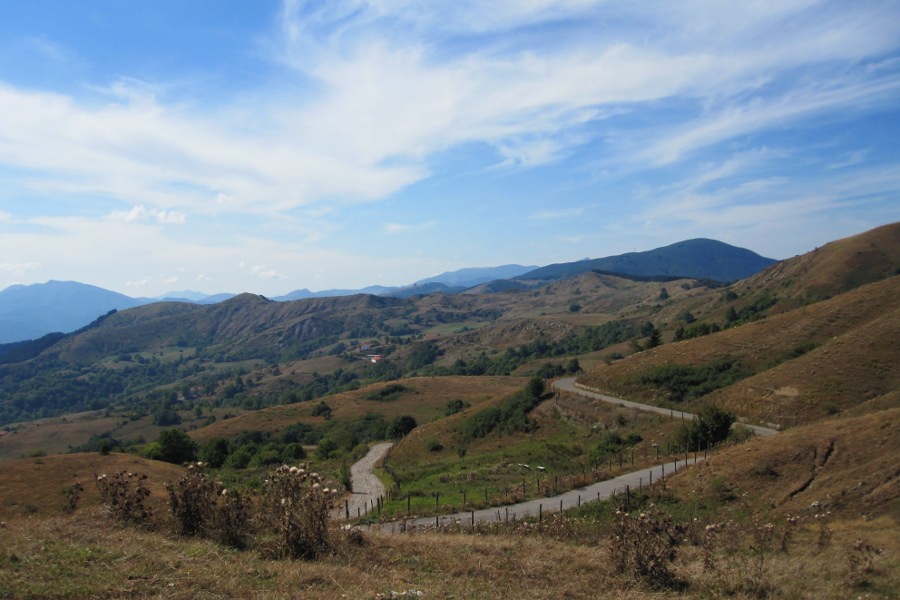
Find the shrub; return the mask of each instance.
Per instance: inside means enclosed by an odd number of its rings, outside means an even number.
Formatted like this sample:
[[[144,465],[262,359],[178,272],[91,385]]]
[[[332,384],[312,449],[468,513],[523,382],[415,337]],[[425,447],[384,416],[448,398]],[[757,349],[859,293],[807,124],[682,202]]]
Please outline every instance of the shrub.
[[[329,405],[323,401],[319,401],[313,408],[311,412],[311,416],[323,416],[323,418],[327,420],[331,418],[332,414],[332,410]]]
[[[449,416],[463,411],[467,406],[462,400],[458,399],[454,399],[449,401],[448,402],[443,416]]]
[[[682,424],[677,435],[677,442],[682,449],[689,450],[701,450],[712,447],[728,438],[731,426],[735,420],[735,416],[731,413],[713,406],[705,406],[699,412],[694,420]]]
[[[67,514],[71,514],[77,509],[84,489],[80,482],[77,482],[72,485],[64,488],[63,493],[66,498],[66,506],[63,511]]]
[[[318,473],[309,472],[307,465],[289,467],[283,465],[270,473],[264,482],[260,507],[262,519],[275,535],[275,553],[281,557],[313,559],[321,555],[330,548],[327,525],[329,511],[338,492],[326,487]]]
[[[151,492],[144,483],[148,476],[143,474],[121,471],[110,476],[103,474],[95,476],[96,485],[100,494],[101,502],[108,516],[122,525],[149,526],[152,512],[143,504]]]
[[[385,402],[395,400],[409,390],[406,386],[396,383],[392,383],[385,386],[380,389],[367,394],[366,399]]]

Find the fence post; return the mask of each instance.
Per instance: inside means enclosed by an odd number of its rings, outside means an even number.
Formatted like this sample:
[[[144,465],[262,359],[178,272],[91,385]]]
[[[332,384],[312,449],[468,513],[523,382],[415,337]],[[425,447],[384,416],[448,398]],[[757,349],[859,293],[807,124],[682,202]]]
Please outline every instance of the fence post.
[[[350,517],[349,512],[349,501],[347,500],[345,500],[345,516],[348,521]]]
[[[542,522],[542,504],[539,504],[539,526]]]

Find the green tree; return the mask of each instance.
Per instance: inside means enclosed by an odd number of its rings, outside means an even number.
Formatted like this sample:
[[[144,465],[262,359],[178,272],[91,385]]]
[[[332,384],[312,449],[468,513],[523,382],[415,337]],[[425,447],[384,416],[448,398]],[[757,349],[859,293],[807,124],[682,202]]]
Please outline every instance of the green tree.
[[[526,392],[528,396],[538,401],[543,395],[545,391],[545,384],[544,379],[538,376],[533,376],[528,382],[526,386]]]
[[[651,332],[647,344],[647,348],[654,348],[661,345],[661,334],[659,330],[654,327]]]
[[[200,458],[203,462],[208,464],[212,468],[219,468],[224,464],[228,457],[229,451],[229,443],[225,438],[219,437],[215,437],[210,440],[204,445],[200,451]]]
[[[163,461],[175,464],[181,464],[196,460],[198,451],[198,446],[183,430],[177,429],[169,429],[161,431],[158,439],[150,447],[147,453],[149,458]]]
[[[399,439],[404,437],[410,433],[417,425],[416,420],[411,416],[405,414],[394,419],[389,425],[387,433],[390,438],[395,439]]]
[[[738,321],[739,317],[734,307],[730,306],[725,315],[726,323],[730,324]]]

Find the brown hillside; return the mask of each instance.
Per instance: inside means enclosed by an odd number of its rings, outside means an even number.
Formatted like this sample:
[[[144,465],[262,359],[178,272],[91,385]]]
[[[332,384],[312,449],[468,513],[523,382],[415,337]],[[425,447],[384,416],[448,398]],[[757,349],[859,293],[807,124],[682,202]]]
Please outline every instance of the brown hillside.
[[[362,416],[368,413],[381,414],[388,420],[401,415],[411,415],[420,423],[425,423],[442,414],[448,401],[458,398],[474,406],[497,399],[522,387],[526,381],[520,378],[498,377],[421,377],[371,385],[354,391],[328,396],[322,399],[332,408],[334,420],[343,420]],[[201,443],[218,436],[229,438],[242,431],[256,430],[268,433],[278,432],[296,422],[323,423],[323,417],[312,417],[311,412],[317,401],[271,407],[214,423],[190,433],[191,437]],[[409,389],[395,400],[385,402],[366,398],[370,393],[397,382]]]
[[[900,274],[900,221],[850,237],[832,242],[805,254],[783,261],[741,282],[735,288],[741,290],[756,290],[767,288],[780,297],[789,297],[804,301],[816,301],[842,293],[862,285]]]
[[[61,514],[66,504],[64,490],[79,481],[84,489],[79,506],[86,507],[99,505],[99,495],[94,482],[95,474],[110,474],[121,471],[139,472],[148,475],[147,483],[151,491],[149,502],[151,507],[163,508],[166,497],[164,482],[177,480],[184,471],[182,467],[162,462],[144,459],[133,455],[113,453],[104,456],[97,453],[85,453],[51,456],[29,459],[5,460],[0,471],[0,519],[33,514],[44,517]]]
[[[670,484],[681,498],[705,497],[708,502],[717,500],[708,497],[711,488],[731,496],[735,506],[754,514],[804,514],[831,511],[835,517],[850,518],[888,516],[896,523],[900,518],[900,407],[859,417],[832,420],[796,428],[778,435],[753,440],[745,444],[727,449],[696,468],[687,469],[671,479]]]
[[[629,398],[650,401],[664,399],[658,390],[637,385],[636,378],[651,367],[669,364],[698,365],[729,357],[738,358],[758,374],[714,395],[742,416],[770,422],[796,424],[820,419],[826,410],[845,409],[900,387],[900,346],[895,345],[900,336],[900,277],[892,277],[824,301],[715,334],[658,347],[596,369],[581,378],[582,383],[614,393],[626,393]],[[792,351],[805,344],[813,345],[815,349],[802,357],[789,360]]]

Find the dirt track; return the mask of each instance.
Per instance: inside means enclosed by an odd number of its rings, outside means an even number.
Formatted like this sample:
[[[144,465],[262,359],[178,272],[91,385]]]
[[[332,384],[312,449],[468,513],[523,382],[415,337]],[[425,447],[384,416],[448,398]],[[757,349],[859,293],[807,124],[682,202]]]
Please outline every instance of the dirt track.
[[[393,444],[389,442],[384,442],[372,446],[367,454],[359,461],[353,464],[351,468],[352,486],[352,494],[347,499],[347,506],[342,503],[335,516],[339,518],[345,518],[348,505],[351,518],[355,518],[359,514],[365,514],[367,506],[371,507],[371,502],[376,502],[379,497],[385,494],[384,486],[373,472],[375,467],[386,454]]]

